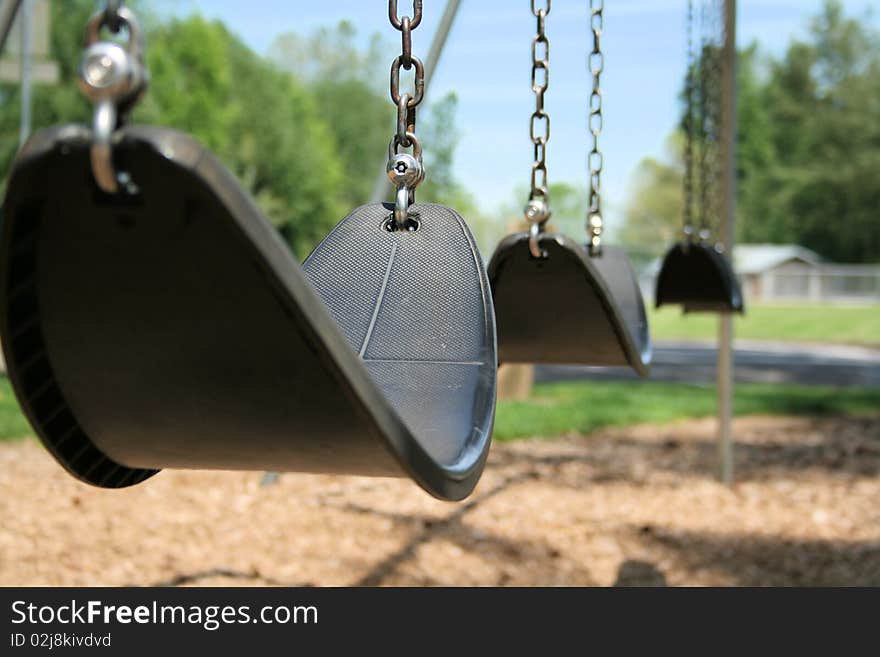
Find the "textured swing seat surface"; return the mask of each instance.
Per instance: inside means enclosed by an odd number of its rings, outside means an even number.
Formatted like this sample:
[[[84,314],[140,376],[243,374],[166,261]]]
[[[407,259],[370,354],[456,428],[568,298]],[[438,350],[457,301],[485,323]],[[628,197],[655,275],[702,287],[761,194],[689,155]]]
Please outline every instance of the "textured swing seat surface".
[[[539,242],[547,257],[538,260],[530,255],[527,233],[516,233],[503,239],[496,249],[488,268],[498,324],[498,346],[500,362],[571,364],[603,366],[629,366],[643,377],[647,374],[652,350],[645,307],[635,275],[624,252],[614,247],[603,247],[601,255],[592,258],[583,247],[563,235],[544,232]]]
[[[680,242],[671,247],[664,257],[656,283],[656,307],[667,305],[682,305],[685,312],[713,312],[720,313],[744,311],[744,304],[739,283],[728,259],[712,245],[698,242],[688,243]]]
[[[421,225],[414,233],[385,230],[391,206],[367,205],[345,217],[300,268],[278,235],[231,176],[210,154],[186,135],[162,128],[130,127],[119,132],[113,160],[138,187],[132,194],[106,195],[94,185],[89,164],[89,130],[68,125],[36,134],[16,160],[3,210],[1,305],[3,346],[13,386],[27,416],[50,451],[74,475],[97,486],[118,487],[136,484],[164,467],[296,471],[411,477],[429,492],[444,499],[463,499],[477,483],[487,455],[494,414],[496,361],[495,329],[489,284],[470,232],[458,214],[441,206],[415,205]]]

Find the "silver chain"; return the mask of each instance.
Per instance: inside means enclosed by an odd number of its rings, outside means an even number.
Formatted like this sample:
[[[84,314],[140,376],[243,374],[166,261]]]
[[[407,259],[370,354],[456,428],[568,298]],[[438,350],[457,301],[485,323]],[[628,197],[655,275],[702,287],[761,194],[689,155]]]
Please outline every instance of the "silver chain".
[[[409,208],[415,201],[415,190],[424,179],[425,174],[421,145],[416,135],[416,116],[418,107],[424,99],[425,89],[425,67],[421,60],[412,53],[412,31],[418,27],[422,20],[423,0],[413,0],[413,16],[398,16],[398,0],[389,0],[389,19],[393,27],[401,32],[401,54],[392,62],[390,80],[390,96],[397,109],[397,127],[389,146],[389,156],[387,168],[388,177],[395,186],[397,191],[393,222],[389,224],[389,229],[414,230],[416,225],[410,216]],[[414,85],[411,93],[400,91],[400,70],[414,70]],[[398,152],[402,148],[413,148],[412,155]]]
[[[120,16],[120,11],[124,5],[124,0],[107,0],[104,11],[104,17],[105,25],[114,33],[118,33],[124,25],[124,21]]]
[[[529,132],[534,154],[530,180],[531,189],[528,203],[525,210],[525,217],[530,224],[530,236],[529,247],[533,257],[542,257],[546,255],[539,246],[539,237],[551,215],[546,162],[546,150],[550,137],[550,118],[545,109],[545,94],[549,85],[549,58],[550,46],[545,30],[547,17],[551,9],[551,0],[545,0],[543,7],[538,0],[531,0],[531,10],[537,21],[536,34],[532,41],[531,52],[532,57],[531,84],[536,103],[535,110],[531,116]]]
[[[587,218],[588,247],[592,254],[597,255],[601,249],[601,240],[604,226],[601,202],[601,177],[604,161],[603,153],[598,146],[603,127],[601,76],[604,69],[604,56],[601,46],[601,39],[603,28],[603,20],[604,0],[590,0],[590,29],[592,33],[593,47],[588,56],[587,66],[592,79],[592,89],[589,102],[589,130],[592,140],[592,146],[588,156],[589,180],[589,208]]]
[[[720,113],[721,109],[720,88],[720,49],[723,42],[722,9],[719,0],[703,0],[700,17],[701,27],[701,49],[699,67],[699,137],[700,149],[699,172],[699,237],[703,242],[711,238],[711,230],[719,215],[720,207]]]
[[[710,19],[709,24],[711,48],[709,58],[708,108],[710,135],[707,141],[711,147],[708,162],[710,181],[710,190],[708,206],[709,228],[714,229],[717,236],[723,205],[723,168],[721,124],[722,102],[722,50],[724,43],[724,9],[722,0],[712,0],[710,7]]]
[[[685,109],[684,126],[685,134],[683,192],[683,230],[685,239],[689,241],[693,238],[694,226],[694,148],[696,126],[695,69],[696,65],[693,40],[694,14],[693,0],[688,0],[686,25],[687,31],[687,67],[685,85]]]
[[[709,142],[711,132],[709,126],[709,103],[710,75],[709,56],[710,44],[707,26],[707,10],[705,0],[700,6],[700,27],[701,31],[700,48],[699,83],[699,98],[698,115],[700,142],[699,167],[699,236],[701,240],[708,238],[708,210],[710,183],[709,176]]]

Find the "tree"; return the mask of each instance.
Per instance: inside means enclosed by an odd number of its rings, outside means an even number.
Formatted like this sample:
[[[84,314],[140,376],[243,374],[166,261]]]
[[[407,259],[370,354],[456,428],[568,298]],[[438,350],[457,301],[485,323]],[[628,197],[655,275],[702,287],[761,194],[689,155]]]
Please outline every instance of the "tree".
[[[369,201],[395,127],[395,111],[388,94],[388,81],[391,47],[376,33],[370,38],[366,49],[359,49],[356,43],[357,30],[349,21],[343,21],[333,28],[323,27],[308,35],[289,33],[279,36],[270,48],[269,57],[281,69],[296,77],[313,95],[320,114],[333,133],[335,148],[343,167],[344,181],[341,191],[346,203],[353,206]],[[453,177],[453,164],[460,134],[455,128],[458,99],[453,92],[419,108],[417,132],[425,147],[427,178],[418,193],[419,200],[438,202],[455,207],[464,214],[476,213],[476,207],[472,197]]]
[[[298,255],[305,255],[350,208],[368,201],[394,129],[394,109],[387,96],[388,58],[381,56],[385,44],[375,35],[365,50],[356,47],[354,26],[343,22],[335,28],[321,28],[310,36],[285,35],[272,47],[273,62],[255,55],[221,23],[196,16],[164,20],[144,9],[148,3],[131,0],[146,32],[147,62],[151,75],[151,87],[134,113],[134,121],[169,126],[190,133],[214,152],[248,190]],[[94,0],[52,2],[52,56],[61,65],[59,84],[35,89],[34,123],[37,127],[70,122],[90,123],[92,108],[76,87],[76,68],[81,55],[83,29],[94,10]],[[454,129],[456,98],[450,96],[421,111],[419,128],[429,146],[427,158],[432,175],[423,190],[424,198],[472,208],[471,198],[450,174],[458,137]],[[0,113],[0,167],[6,171],[17,148],[19,91],[15,84],[0,86],[0,103],[11,110]]]
[[[682,190],[684,166],[680,155],[682,139],[680,135],[674,135],[667,141],[667,150],[669,154],[665,160],[646,158],[640,162],[634,175],[633,194],[625,206],[623,227],[620,236],[621,242],[630,253],[645,259],[656,257],[662,254],[673,241],[682,237],[683,197]]]
[[[353,207],[368,202],[394,127],[394,116],[384,83],[389,73],[380,67],[383,44],[379,36],[373,36],[366,51],[360,51],[355,44],[356,30],[350,22],[343,21],[334,28],[321,27],[309,36],[290,33],[279,36],[270,48],[269,57],[278,68],[294,76],[311,93],[319,113],[331,132],[333,146],[342,167],[342,178],[339,193],[346,205]]]
[[[248,189],[297,254],[305,255],[341,217],[340,193],[342,173],[329,128],[321,118],[307,91],[290,76],[283,73],[248,49],[220,23],[194,16],[161,24],[151,32],[147,61],[153,75],[152,88],[136,116],[146,122],[160,123],[189,132],[212,149]]]
[[[845,17],[840,2],[829,0],[812,23],[808,40],[793,40],[782,58],[761,58],[754,45],[739,54],[738,143],[737,193],[738,197],[738,239],[745,241],[801,244],[833,260],[845,262],[880,262],[880,178],[876,175],[880,167],[880,36],[866,22]],[[680,182],[681,154],[676,154],[669,163],[646,160],[638,168],[636,192],[628,207],[625,240],[630,243],[641,242],[672,224],[669,218],[680,214],[681,199],[674,194],[676,171]]]
[[[786,217],[780,202],[779,160],[773,141],[774,124],[770,114],[771,101],[759,71],[760,64],[757,46],[753,44],[739,54],[738,71],[738,103],[737,184],[738,202],[737,227],[737,238],[744,241],[758,243],[784,241],[787,234]]]
[[[772,153],[762,160],[742,162],[740,181],[741,233],[745,239],[782,242],[791,241],[807,246],[834,260],[858,262],[880,261],[880,215],[876,210],[880,196],[880,184],[876,175],[880,154],[880,37],[865,22],[845,17],[840,2],[828,1],[813,22],[808,41],[793,41],[781,61],[771,61],[762,96],[769,127],[766,139]]]
[[[254,197],[297,254],[304,256],[339,219],[342,211],[342,172],[332,135],[309,94],[298,82],[252,52],[221,24],[195,16],[163,22],[137,8],[138,16],[146,16],[147,63],[151,74],[151,87],[134,113],[134,121],[164,125],[190,133],[218,155]],[[76,67],[81,54],[83,29],[95,6],[91,0],[75,0],[53,4],[52,54],[61,67],[59,85],[35,89],[35,126],[72,122],[90,122],[92,108],[76,87]],[[0,166],[6,168],[16,147],[18,110],[0,115]],[[8,85],[0,90],[4,105],[17,108],[17,89]]]

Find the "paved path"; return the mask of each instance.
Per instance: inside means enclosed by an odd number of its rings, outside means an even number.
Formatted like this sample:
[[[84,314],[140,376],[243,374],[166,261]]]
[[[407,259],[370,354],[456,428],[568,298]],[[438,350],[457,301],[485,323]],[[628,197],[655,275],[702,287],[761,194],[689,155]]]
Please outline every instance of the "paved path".
[[[749,341],[738,341],[735,350],[736,378],[737,382],[778,383],[791,383],[844,386],[880,386],[880,350],[853,346]],[[707,383],[715,380],[716,347],[712,342],[680,342],[662,341],[655,344],[651,376],[654,380],[697,383]],[[587,378],[598,380],[629,380],[638,378],[626,369],[559,366],[540,366],[535,373],[538,381],[567,380]]]

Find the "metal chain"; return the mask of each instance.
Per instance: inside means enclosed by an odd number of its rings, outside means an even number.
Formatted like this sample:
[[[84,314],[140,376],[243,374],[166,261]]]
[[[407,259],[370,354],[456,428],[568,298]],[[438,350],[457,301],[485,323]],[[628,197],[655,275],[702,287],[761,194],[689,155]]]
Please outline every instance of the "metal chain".
[[[546,35],[546,19],[551,9],[551,0],[545,0],[544,6],[539,6],[539,0],[531,0],[531,10],[537,21],[536,34],[532,41],[531,50],[532,61],[531,84],[536,104],[530,119],[529,135],[533,145],[533,163],[531,168],[529,201],[525,209],[525,218],[530,224],[530,234],[529,247],[533,257],[540,258],[546,255],[539,245],[539,237],[551,215],[546,162],[546,151],[550,136],[550,118],[545,109],[545,94],[549,85],[549,41]]]
[[[719,0],[710,0],[709,40],[710,44],[708,55],[707,124],[709,132],[707,142],[709,149],[707,166],[708,170],[709,189],[706,228],[714,231],[717,238],[719,223],[722,215],[723,169],[721,122],[722,102],[722,51],[724,40],[723,2]]]
[[[550,123],[549,116],[545,110],[545,94],[549,85],[549,42],[545,32],[546,18],[550,11],[552,1],[546,0],[546,7],[538,8],[535,0],[531,1],[532,12],[537,17],[537,33],[532,42],[531,52],[532,56],[531,87],[535,95],[536,107],[530,119],[530,137],[534,147],[534,161],[532,167],[530,199],[548,197],[546,159],[546,147],[550,137]]]
[[[708,115],[709,72],[708,57],[709,43],[708,39],[706,2],[703,1],[700,8],[700,28],[701,36],[700,40],[698,126],[700,151],[699,156],[699,204],[698,208],[699,220],[699,234],[702,241],[707,235],[707,215],[709,195],[708,157],[709,147],[709,129],[707,121]]]
[[[601,241],[604,225],[601,204],[601,177],[604,161],[603,153],[599,147],[599,140],[603,127],[601,76],[604,69],[604,56],[601,46],[601,39],[603,28],[603,20],[604,0],[590,0],[590,26],[594,45],[588,56],[588,70],[592,77],[592,89],[589,102],[589,129],[592,139],[592,145],[588,158],[588,165],[590,178],[589,207],[587,219],[588,246],[591,253],[597,255],[601,249]]]
[[[686,240],[691,241],[694,231],[694,188],[695,184],[694,175],[694,147],[696,126],[695,69],[696,65],[693,40],[694,24],[694,9],[693,0],[688,0],[687,9],[687,66],[685,88],[685,116],[684,121],[685,137],[684,162],[685,168],[683,182],[683,231]]]
[[[124,4],[124,0],[107,0],[104,11],[104,18],[105,24],[114,34],[118,33],[124,25],[124,21],[120,16],[120,11]]]
[[[401,32],[401,54],[392,62],[390,81],[390,93],[392,101],[398,107],[398,129],[396,135],[398,143],[405,148],[412,145],[407,133],[414,133],[416,125],[416,109],[424,99],[425,83],[425,69],[421,60],[412,54],[412,31],[420,25],[423,12],[423,0],[413,0],[413,16],[398,17],[397,0],[389,0],[389,18],[393,27]],[[401,68],[408,71],[415,68],[414,88],[412,93],[400,93],[400,74]]]
[[[700,183],[699,204],[699,237],[701,241],[708,241],[711,236],[711,230],[719,217],[720,205],[719,199],[721,175],[720,140],[720,112],[721,108],[720,95],[720,51],[723,34],[719,37],[719,31],[723,31],[721,19],[721,4],[715,0],[704,0],[701,6],[701,49],[699,67],[699,124],[700,148],[699,179]]]
[[[389,19],[393,27],[401,32],[401,54],[392,62],[390,80],[390,96],[397,109],[396,131],[389,146],[388,176],[397,189],[397,194],[393,222],[389,224],[389,229],[414,230],[416,225],[409,216],[409,208],[415,201],[415,189],[424,179],[425,174],[420,143],[416,135],[416,121],[417,109],[424,99],[425,89],[425,67],[421,60],[412,53],[412,31],[421,24],[423,9],[423,0],[413,0],[413,16],[398,16],[398,0],[389,0]],[[412,93],[400,91],[400,70],[414,70],[414,83]],[[413,148],[413,154],[399,153],[400,148]]]

